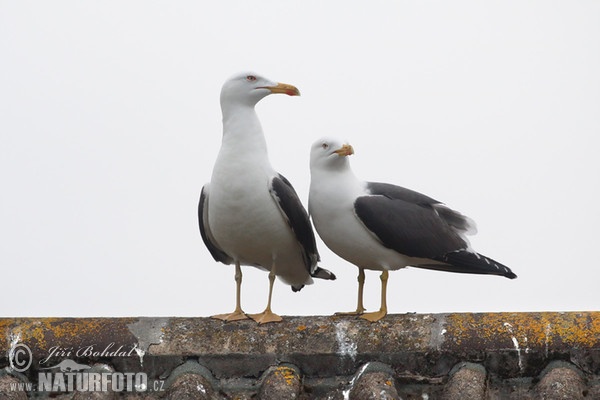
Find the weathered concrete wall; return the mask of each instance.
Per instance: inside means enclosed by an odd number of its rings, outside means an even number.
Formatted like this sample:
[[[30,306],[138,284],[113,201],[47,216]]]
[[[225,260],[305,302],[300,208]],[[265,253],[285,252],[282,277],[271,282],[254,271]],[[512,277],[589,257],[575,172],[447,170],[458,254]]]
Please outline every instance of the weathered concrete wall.
[[[385,393],[388,398],[536,398],[549,393],[557,382],[582,396],[600,395],[597,384],[600,371],[600,312],[573,312],[566,313],[405,314],[388,316],[375,324],[351,317],[285,317],[283,323],[259,325],[250,320],[228,323],[206,318],[164,318],[0,319],[0,348],[4,356],[0,362],[6,373],[0,380],[0,394],[9,379],[36,382],[38,372],[68,359],[87,366],[101,366],[111,371],[146,373],[151,382],[161,381],[161,393],[138,393],[134,396],[181,398],[192,389],[200,399],[258,395],[263,398],[369,398],[368,393]],[[15,351],[22,343],[31,350],[32,366],[23,372],[15,371]],[[54,393],[66,398],[78,393]]]

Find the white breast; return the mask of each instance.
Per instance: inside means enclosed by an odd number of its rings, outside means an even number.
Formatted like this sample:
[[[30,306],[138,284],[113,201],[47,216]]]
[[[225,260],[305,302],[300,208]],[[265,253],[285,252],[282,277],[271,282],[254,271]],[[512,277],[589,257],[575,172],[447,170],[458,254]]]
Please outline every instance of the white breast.
[[[362,223],[354,212],[354,202],[357,197],[365,194],[365,183],[345,174],[332,174],[327,171],[321,171],[312,175],[310,193],[309,208],[316,230],[324,242],[333,252],[351,263],[366,269],[381,270],[395,270],[411,264],[411,259],[385,247],[381,243]]]
[[[224,251],[243,265],[253,265],[269,271],[275,261],[277,274],[285,283],[297,285],[310,283],[311,279],[304,265],[300,246],[269,191],[269,185],[272,178],[276,173],[270,165],[266,157],[259,157],[254,153],[245,153],[240,149],[233,149],[223,146],[213,170],[208,217],[210,226],[215,240]]]

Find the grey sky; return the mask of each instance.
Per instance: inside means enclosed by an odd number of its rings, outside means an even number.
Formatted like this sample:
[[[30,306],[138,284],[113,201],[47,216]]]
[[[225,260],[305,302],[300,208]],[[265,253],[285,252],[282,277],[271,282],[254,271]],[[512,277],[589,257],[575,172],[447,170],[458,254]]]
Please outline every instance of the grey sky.
[[[0,312],[4,316],[93,316],[154,315],[203,316],[230,311],[234,304],[233,268],[214,262],[197,233],[196,205],[202,185],[209,180],[221,139],[219,88],[230,75],[249,68],[273,80],[297,85],[302,97],[269,96],[257,108],[267,138],[272,164],[292,182],[306,205],[308,193],[310,144],[323,135],[345,138],[354,146],[353,169],[360,178],[394,183],[423,192],[472,217],[480,230],[470,241],[475,249],[511,267],[520,276],[517,280],[406,269],[389,274],[388,305],[391,313],[411,312],[599,310],[597,248],[600,130],[600,3],[592,1],[472,2],[372,2],[362,5],[339,2],[171,2],[12,2],[0,0],[0,259],[4,299]],[[357,268],[336,257],[319,241],[323,266],[338,274],[335,282],[320,281],[296,294],[279,282],[275,286],[273,310],[281,315],[320,314],[351,310],[355,305]],[[242,301],[246,312],[260,312],[265,306],[268,282],[266,273],[245,267]],[[379,306],[379,274],[367,271],[365,306],[371,310]]]

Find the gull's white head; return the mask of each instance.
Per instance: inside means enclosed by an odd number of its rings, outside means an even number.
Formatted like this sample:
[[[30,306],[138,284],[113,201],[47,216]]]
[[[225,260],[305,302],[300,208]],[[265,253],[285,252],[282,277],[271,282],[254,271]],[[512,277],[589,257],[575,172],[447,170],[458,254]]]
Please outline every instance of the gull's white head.
[[[310,167],[312,171],[319,169],[326,169],[331,170],[349,168],[349,163],[348,156],[354,154],[354,151],[351,145],[340,140],[332,138],[322,138],[313,143],[311,148]]]
[[[222,88],[220,97],[221,101],[221,106],[237,104],[254,107],[258,101],[270,94],[277,93],[281,93],[293,96],[299,96],[300,92],[297,88],[291,85],[272,81],[252,72],[245,72],[233,76],[225,82]]]

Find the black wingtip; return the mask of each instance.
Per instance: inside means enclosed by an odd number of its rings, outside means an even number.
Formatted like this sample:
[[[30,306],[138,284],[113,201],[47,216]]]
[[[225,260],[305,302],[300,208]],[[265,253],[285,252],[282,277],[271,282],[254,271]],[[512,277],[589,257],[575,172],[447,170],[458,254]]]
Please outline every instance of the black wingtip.
[[[316,278],[327,280],[335,280],[337,279],[335,274],[334,274],[328,270],[317,266],[313,272],[311,273],[311,277]],[[293,292],[297,292],[301,290],[305,285],[300,285],[298,286],[291,286],[291,288]]]
[[[312,277],[321,279],[330,280],[334,280],[336,279],[336,275],[330,271],[326,269],[317,266],[313,272],[311,274]]]
[[[504,276],[510,279],[514,279],[518,277],[516,274],[511,271],[510,272],[505,274]]]
[[[480,254],[466,251],[451,252],[443,256],[435,259],[441,261],[449,265],[434,265],[424,266],[424,268],[443,270],[451,272],[475,274],[486,274],[502,276],[511,279],[517,278],[517,275],[508,267],[490,258]]]
[[[291,286],[291,288],[293,292],[297,292],[301,290],[305,285],[300,285],[298,286]]]

